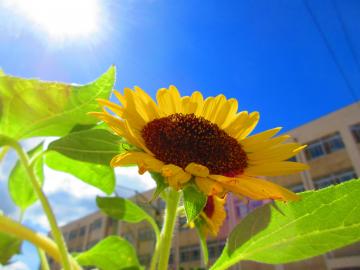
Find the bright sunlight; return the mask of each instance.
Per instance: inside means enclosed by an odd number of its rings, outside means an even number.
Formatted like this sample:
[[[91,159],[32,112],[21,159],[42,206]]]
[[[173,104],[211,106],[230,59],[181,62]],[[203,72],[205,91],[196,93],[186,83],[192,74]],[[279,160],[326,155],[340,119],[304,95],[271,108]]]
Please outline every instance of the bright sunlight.
[[[21,0],[17,0],[12,3],[14,8],[22,13],[40,29],[46,32],[50,38],[57,40],[62,40],[73,39],[81,37],[88,37],[96,33],[100,29],[101,8],[98,0]]]

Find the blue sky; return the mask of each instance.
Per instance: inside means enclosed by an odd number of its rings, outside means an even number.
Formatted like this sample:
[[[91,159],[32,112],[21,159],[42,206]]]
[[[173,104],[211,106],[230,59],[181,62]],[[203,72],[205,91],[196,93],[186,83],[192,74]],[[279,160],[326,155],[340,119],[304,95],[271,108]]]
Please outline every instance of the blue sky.
[[[100,30],[89,36],[63,40],[54,40],[38,25],[25,16],[6,0],[0,0],[0,67],[12,75],[78,83],[86,83],[96,78],[112,64],[117,66],[117,89],[139,85],[153,95],[157,89],[172,84],[176,85],[184,95],[199,89],[207,96],[221,93],[238,99],[241,110],[258,110],[261,114],[259,130],[282,125],[286,131],[354,102],[354,99],[302,0],[288,1],[284,0],[268,1],[264,0],[248,1],[181,1],[158,0],[144,1],[131,0],[115,1],[101,0]],[[360,56],[360,2],[356,0],[309,0],[309,5],[328,41],[340,66],[356,95],[360,96],[360,67],[356,61]],[[62,223],[77,217],[77,211],[84,213],[95,210],[92,196],[83,197],[68,192],[59,184],[49,184],[46,188],[53,203],[57,205],[59,199],[68,196],[70,202],[78,207],[74,213],[66,210],[66,205],[56,212]],[[139,179],[134,171],[125,178],[121,178],[122,184],[137,188],[142,188],[144,179]],[[42,220],[38,205],[29,211],[28,224],[46,231],[46,222],[31,224],[30,219]],[[6,190],[6,172],[12,167],[10,162],[1,164],[2,176],[0,180],[1,194]],[[9,212],[15,213],[10,203],[1,196],[2,203]],[[66,176],[49,173],[61,183]],[[340,14],[348,35],[347,39],[337,14]],[[70,178],[67,187],[82,184]],[[25,259],[32,270],[37,259],[30,260]],[[33,254],[33,250],[27,245],[25,255]],[[94,190],[90,190],[90,196],[98,193]],[[348,39],[356,56],[351,51]]]

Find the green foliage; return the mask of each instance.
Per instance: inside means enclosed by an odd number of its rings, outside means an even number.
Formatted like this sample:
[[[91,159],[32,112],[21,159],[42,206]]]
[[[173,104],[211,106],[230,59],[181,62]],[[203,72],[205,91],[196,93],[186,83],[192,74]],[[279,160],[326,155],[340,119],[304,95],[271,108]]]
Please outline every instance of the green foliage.
[[[3,265],[8,264],[11,257],[15,255],[20,253],[20,252],[22,241],[10,235],[6,234],[0,232],[0,266],[1,264]]]
[[[80,265],[85,266],[94,266],[102,270],[140,269],[142,269],[137,258],[136,253],[132,245],[124,239],[118,236],[111,236],[101,241],[89,250],[79,254],[76,258]]]
[[[30,178],[23,165],[19,160],[17,162],[14,168],[13,168],[9,177],[8,186],[9,192],[14,203],[21,208],[22,212],[23,211],[39,199],[38,198],[32,186]],[[33,167],[34,172],[37,178],[41,185],[42,185],[44,181],[43,166],[43,157],[39,156],[34,162]],[[41,143],[29,152],[28,153],[30,159],[40,154],[43,150],[43,144]]]
[[[146,220],[152,219],[144,210],[131,201],[123,198],[117,197],[97,197],[96,199],[97,205],[102,212],[115,219],[122,220],[131,223],[137,223]]]
[[[123,144],[127,144],[121,137],[114,135],[108,131],[103,129],[90,129],[82,131],[71,133],[49,144],[48,150],[56,151],[72,159],[87,162],[101,164],[109,166],[111,159],[118,154],[124,151]]]
[[[350,244],[360,240],[360,180],[353,180],[348,182],[316,191],[304,192],[300,201],[285,203],[277,203],[278,210],[268,205],[257,209],[246,217],[231,233],[221,256],[216,262],[211,269],[226,269],[230,266],[242,260],[249,260],[273,264],[281,264],[309,258]]]
[[[185,211],[187,218],[188,222],[190,222],[194,220],[201,212],[205,206],[207,201],[207,196],[202,192],[194,185],[188,185],[184,188],[183,193],[183,200]]]
[[[10,143],[9,138],[10,137],[6,136],[0,134],[0,147],[7,145]],[[1,103],[0,105],[1,107]]]
[[[71,159],[56,152],[48,152],[45,158],[45,162],[47,166],[55,170],[65,172],[70,174],[76,177],[86,183],[98,188],[104,192],[109,195],[114,192],[116,182],[115,177],[114,170],[108,166],[93,163],[83,162]]]
[[[15,139],[19,139],[28,138],[36,136],[62,136],[67,134],[76,125],[89,125],[94,124],[99,121],[86,113],[98,110],[98,105],[95,98],[108,98],[113,87],[115,79],[115,68],[111,67],[109,70],[95,81],[89,84],[81,86],[54,82],[45,82],[34,79],[27,79],[5,75],[0,77],[0,134],[7,135]]]
[[[154,193],[153,193],[151,201],[155,200],[168,186],[164,179],[164,177],[159,173],[154,172],[150,172],[150,174],[152,178],[156,183],[156,188]]]

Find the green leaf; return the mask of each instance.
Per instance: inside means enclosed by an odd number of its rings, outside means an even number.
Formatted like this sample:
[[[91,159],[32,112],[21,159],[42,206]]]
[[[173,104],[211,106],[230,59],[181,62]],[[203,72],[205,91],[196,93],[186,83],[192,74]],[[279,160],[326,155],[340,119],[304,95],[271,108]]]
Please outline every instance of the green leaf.
[[[23,165],[18,161],[15,166],[12,170],[9,177],[8,186],[9,192],[14,203],[21,208],[22,211],[37,201],[38,198],[34,190],[29,177]],[[44,181],[43,166],[43,157],[41,156],[36,159],[34,166],[34,171],[37,178],[41,185],[42,185]],[[28,153],[30,159],[39,154],[43,151],[43,144],[41,143],[29,152]]]
[[[96,202],[99,209],[107,215],[115,219],[122,220],[131,223],[136,223],[140,222],[144,220],[148,220],[152,219],[145,211],[130,200],[118,197],[97,197]]]
[[[5,75],[0,77],[0,133],[11,137],[15,139],[26,138],[37,136],[62,136],[68,133],[77,125],[90,125],[99,122],[95,117],[86,114],[91,111],[98,111],[99,109],[96,98],[108,98],[113,87],[115,79],[115,68],[111,67],[108,71],[92,83],[83,86],[53,82],[45,82],[34,79],[27,79]]]
[[[123,144],[126,144],[123,138],[115,135],[104,129],[91,129],[69,134],[49,144],[48,150],[56,151],[72,159],[93,163],[102,164],[109,166],[112,158],[118,154],[125,151]]]
[[[194,220],[201,212],[205,206],[207,201],[207,196],[202,192],[194,185],[187,185],[183,191],[183,200],[185,211],[187,218],[188,222],[190,222]]]
[[[80,265],[85,266],[94,266],[102,270],[110,270],[133,269],[142,269],[137,258],[136,253],[132,245],[124,239],[118,236],[111,236],[101,241],[89,250],[77,255],[76,259]]]
[[[285,203],[277,203],[278,211],[269,204],[257,209],[247,216],[231,233],[222,254],[211,269],[225,269],[242,260],[249,260],[272,264],[280,264],[292,262],[316,256],[347,245],[360,241],[360,180],[354,180],[316,191],[303,192],[301,201]]]
[[[0,266],[1,264],[3,265],[8,264],[11,257],[15,255],[20,253],[20,252],[22,241],[19,239],[4,233],[0,233]]]
[[[52,169],[68,173],[76,177],[86,183],[98,188],[104,192],[109,195],[114,192],[115,186],[115,175],[114,171],[111,167],[99,164],[84,162],[71,159],[67,157],[56,152],[49,152],[46,154],[45,161],[46,165]]]
[[[9,145],[11,143],[11,139],[7,136],[1,135],[0,133],[0,147],[4,146],[5,145]],[[1,107],[1,103],[0,105]]]
[[[150,172],[150,174],[152,178],[156,183],[156,189],[152,196],[151,201],[155,200],[168,186],[164,179],[164,177],[159,173],[154,172]]]

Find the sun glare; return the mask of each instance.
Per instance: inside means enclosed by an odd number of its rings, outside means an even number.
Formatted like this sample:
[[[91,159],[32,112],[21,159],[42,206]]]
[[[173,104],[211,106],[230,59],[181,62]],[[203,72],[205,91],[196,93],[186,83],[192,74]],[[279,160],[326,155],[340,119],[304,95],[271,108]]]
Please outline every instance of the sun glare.
[[[88,37],[98,32],[100,27],[101,7],[98,0],[16,0],[16,8],[39,28],[47,33],[49,37],[58,40],[63,40]]]

